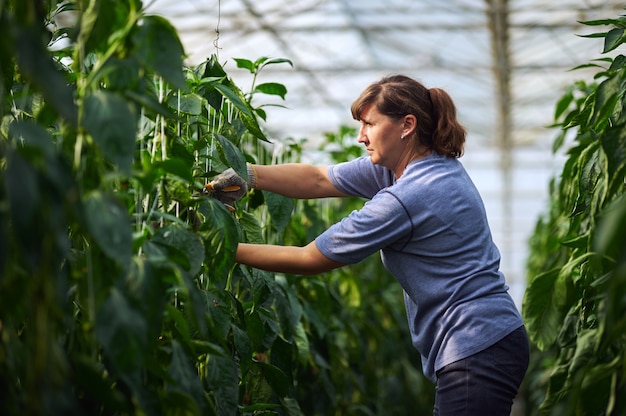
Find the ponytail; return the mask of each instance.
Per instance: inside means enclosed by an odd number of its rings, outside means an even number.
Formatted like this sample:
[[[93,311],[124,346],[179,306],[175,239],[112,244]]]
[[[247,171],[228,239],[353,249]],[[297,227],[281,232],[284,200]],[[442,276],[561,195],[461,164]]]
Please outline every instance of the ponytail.
[[[431,88],[429,91],[430,99],[432,103],[432,110],[434,125],[434,129],[432,133],[432,149],[438,153],[446,156],[460,158],[463,154],[466,132],[465,128],[457,121],[456,108],[449,94],[442,89],[438,88]]]

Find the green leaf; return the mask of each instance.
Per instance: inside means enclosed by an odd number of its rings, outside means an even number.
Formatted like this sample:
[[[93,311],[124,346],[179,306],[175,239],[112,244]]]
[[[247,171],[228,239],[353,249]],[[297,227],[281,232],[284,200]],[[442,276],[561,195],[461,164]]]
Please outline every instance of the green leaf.
[[[213,84],[213,87],[218,90],[221,94],[231,102],[240,113],[247,117],[254,118],[253,114],[252,109],[247,103],[243,94],[236,86],[226,79],[224,79],[222,83],[217,83]]]
[[[603,205],[607,190],[606,159],[603,152],[596,149],[588,155],[589,157],[580,173],[579,190],[581,194],[585,199],[585,205],[588,212],[594,218]]]
[[[257,120],[254,115],[254,111],[245,100],[240,90],[232,84],[226,85],[218,83],[213,85],[215,89],[232,103],[238,111],[240,118],[246,127],[256,138],[264,141],[268,141],[265,135],[261,130]]]
[[[150,240],[144,242],[142,249],[147,259],[156,264],[166,264],[171,267],[177,266],[181,272],[191,269],[191,266],[189,258],[185,252],[175,247],[164,244],[158,244]]]
[[[295,347],[293,343],[287,342],[282,336],[277,336],[271,347],[271,363],[282,371],[289,379],[289,383],[293,385],[294,381],[293,375],[296,374],[296,369],[298,365],[298,361],[295,358],[294,353]],[[304,362],[300,363],[305,367],[308,365],[309,355]],[[298,356],[301,354],[298,350]]]
[[[233,334],[233,338],[241,369],[243,378],[252,364],[252,356],[253,354],[252,345],[247,333],[236,325],[232,325]]]
[[[556,154],[558,150],[562,147],[565,142],[565,139],[567,135],[567,131],[563,129],[558,134],[555,138],[553,143],[552,150],[552,154]]]
[[[76,125],[78,112],[74,100],[74,92],[69,86],[70,84],[54,62],[41,40],[41,35],[38,30],[31,28],[15,27],[16,32],[14,36],[16,59],[23,76],[33,82],[42,93],[47,103],[51,105],[64,119],[73,125]],[[6,60],[7,56],[1,59]]]
[[[178,309],[169,303],[165,305],[166,313],[167,318],[171,320],[174,328],[175,328],[179,335],[179,339],[182,338],[182,341],[187,345],[192,345],[191,331],[189,324],[185,318],[184,314]]]
[[[194,351],[200,354],[205,353],[212,355],[218,355],[226,357],[231,353],[226,353],[223,348],[218,345],[211,342],[199,340],[192,340],[192,344]]]
[[[576,35],[583,38],[591,38],[589,39],[598,38],[604,38],[606,37],[606,33],[593,33],[589,34],[581,35]]]
[[[160,398],[160,404],[162,405],[162,409],[160,409],[164,415],[191,416],[199,415],[203,413],[198,406],[198,399],[195,397],[180,391],[168,389],[164,392]]]
[[[622,85],[623,81],[618,77],[611,77],[600,84],[596,91],[594,109],[592,118],[590,122],[591,125],[598,126],[604,125],[613,114],[615,110],[615,107],[621,97]]]
[[[207,78],[212,79],[217,78],[221,79],[227,76],[227,75],[222,66],[218,61],[217,55],[213,54],[198,68],[200,69],[204,69],[204,71],[200,71],[202,74],[201,78]]]
[[[263,415],[267,414],[268,415],[272,415],[276,414],[275,412],[259,413],[259,411],[270,410],[277,409],[281,407],[280,405],[276,404],[271,404],[259,403],[248,406],[243,407],[242,410],[245,414],[255,414]]]
[[[263,333],[263,338],[260,345],[256,350],[264,350],[269,349],[274,342],[279,333],[279,325],[276,320],[276,316],[274,312],[267,309],[263,307],[257,307],[256,310],[260,319],[262,320],[264,326]]]
[[[300,364],[304,366],[308,362],[310,355],[310,345],[308,337],[302,321],[299,321],[295,328],[295,340],[298,352],[298,360]]]
[[[573,357],[571,358],[569,372],[571,376],[579,372],[583,372],[591,364],[589,359],[592,359],[600,338],[598,328],[594,328],[592,329],[583,329],[577,334],[576,346]]]
[[[594,26],[613,25],[619,25],[620,21],[616,19],[595,19],[597,20],[581,21],[579,23],[590,26]]]
[[[572,89],[569,89],[567,93],[562,96],[557,103],[555,111],[554,120],[558,120],[565,111],[570,105],[573,101],[574,97],[573,94]]]
[[[171,96],[168,104],[171,108],[175,109],[179,112],[194,115],[201,115],[204,105],[204,99],[202,96],[195,94],[186,94],[178,93]]]
[[[83,117],[81,121],[107,159],[116,165],[122,172],[129,173],[134,155],[138,118],[132,106],[118,94],[104,91],[98,91],[85,98]]]
[[[207,375],[207,383],[210,390],[212,390],[215,401],[215,410],[217,416],[228,416],[238,414],[239,390],[239,380],[237,367],[234,361],[230,358],[212,355],[208,357],[206,364],[208,368]]]
[[[17,144],[22,145],[30,146],[40,150],[45,158],[50,159],[55,155],[56,151],[52,137],[42,126],[31,121],[23,120],[15,120],[9,126],[9,135]]]
[[[586,251],[580,251],[581,254],[577,255],[572,255],[569,259],[567,263],[563,265],[559,273],[560,274],[559,278],[567,282],[571,282],[578,283],[583,276],[581,272],[581,266],[587,262],[594,257],[595,253]],[[561,301],[564,304],[571,299],[566,298],[567,294],[565,291],[561,300]],[[580,252],[574,251],[575,254]]]
[[[192,399],[195,403],[197,409],[204,409],[204,402],[203,398],[204,394],[203,388],[199,378],[198,373],[193,364],[193,358],[186,355],[185,351],[177,341],[173,340],[171,345],[172,357],[168,368],[168,372],[175,384],[168,385],[167,390],[184,393],[185,397]],[[201,411],[196,414],[204,413]]]
[[[283,397],[282,399],[281,397],[281,402],[286,412],[286,416],[299,416],[303,414],[303,413],[297,400],[291,397]]]
[[[237,225],[233,217],[223,204],[211,198],[207,198],[202,201],[198,208],[199,212],[203,215],[205,220],[198,232],[204,242],[205,250],[205,263],[210,274],[209,279],[217,288],[224,289],[230,269],[234,263],[235,255],[238,243],[239,233]]]
[[[185,181],[190,184],[194,183],[194,178],[191,170],[188,163],[180,159],[176,158],[172,158],[161,161],[158,161],[153,164],[153,167],[161,169],[167,173],[177,176]]]
[[[572,248],[585,249],[588,247],[589,243],[590,232],[589,231],[569,239],[562,241],[562,244]]]
[[[203,292],[206,298],[206,316],[210,322],[212,331],[218,338],[223,340],[227,337],[235,319],[230,312],[230,297],[225,294],[225,292],[215,289],[210,289],[210,290]]]
[[[252,348],[256,351],[263,349],[261,347],[265,333],[265,325],[258,312],[254,311],[246,316],[245,315],[246,328],[249,338],[252,344]]]
[[[276,283],[273,275],[269,272],[258,269],[253,269],[251,281],[252,287],[252,309],[256,308],[259,305],[263,305],[267,301],[271,300]]]
[[[540,409],[539,407],[540,414],[545,415],[551,414],[549,411],[562,397],[567,384],[569,363],[560,363],[553,367],[548,381],[546,397],[541,404]]]
[[[92,1],[86,5],[86,9],[80,13],[80,25],[78,34],[77,43],[82,48],[84,48],[86,53],[103,53],[115,43],[122,42],[127,33],[128,19],[136,19],[136,14],[128,7],[132,4],[119,3],[114,7],[106,7],[102,1]]]
[[[263,191],[264,196],[267,203],[269,212],[273,223],[279,235],[280,235],[290,221],[294,205],[293,199],[271,192]]]
[[[251,60],[240,58],[234,58],[234,62],[235,61],[238,68],[248,69],[250,73],[254,73],[256,68],[254,64]]]
[[[553,344],[561,327],[564,317],[563,304],[565,301],[565,284],[559,273],[560,269],[553,269],[535,277],[529,284],[524,294],[522,311],[523,311],[524,320],[528,328],[530,337],[540,350],[544,351]]]
[[[621,389],[616,389],[617,379],[622,373],[621,357],[617,356],[612,362],[606,363],[596,363],[585,371],[582,375],[583,377],[581,394],[577,395],[579,407],[581,414],[596,415],[606,414],[607,415],[618,414],[621,412],[613,408],[621,397],[615,397],[620,395]]]
[[[96,320],[95,332],[106,354],[118,370],[125,372],[141,368],[143,361],[142,355],[147,344],[146,333],[146,323],[141,313],[134,309],[128,301],[117,288],[112,288],[108,296],[101,306],[97,313]]]
[[[287,282],[285,278],[277,278],[278,287],[274,291],[275,295],[275,309],[277,310],[283,336],[287,341],[292,341],[294,337],[295,329],[300,323],[303,312],[302,306],[298,300],[293,288]]]
[[[608,166],[608,170],[607,174],[615,180],[619,182],[621,179],[623,183],[623,174],[620,178],[618,171],[626,166],[626,130],[622,124],[614,127],[610,127],[606,129],[601,139],[602,148],[607,159]]]
[[[136,92],[129,89],[127,89],[122,92],[124,96],[129,99],[143,107],[147,110],[150,110],[157,114],[161,115],[170,119],[175,119],[177,116],[167,107],[162,103],[161,103],[154,97],[150,95],[146,94],[140,94]]]
[[[177,224],[172,224],[160,229],[159,229],[152,239],[152,242],[164,246],[174,249],[187,259],[186,264],[180,264],[190,276],[194,276],[200,271],[204,258],[204,248],[199,236],[187,229]]]
[[[114,414],[127,414],[131,412],[130,406],[120,391],[112,388],[110,380],[104,376],[101,362],[94,360],[90,357],[80,354],[76,350],[74,353],[68,357],[71,362],[73,381],[77,394],[83,394],[87,395],[93,400],[99,403],[102,407],[103,412]]]
[[[13,229],[22,252],[27,255],[29,266],[34,270],[38,269],[42,241],[45,231],[40,224],[42,208],[44,201],[44,196],[41,191],[40,178],[33,166],[29,163],[17,152],[9,151],[6,158],[6,169],[0,176],[6,191],[9,207],[9,215],[3,216],[2,220]],[[7,250],[9,255],[11,257],[11,250]]]
[[[625,42],[625,38],[626,40],[625,31],[623,28],[613,28],[607,33],[605,38],[604,47],[602,53],[607,53],[615,49]]]
[[[255,114],[257,114],[262,120],[266,121],[267,119],[267,114],[264,109],[259,107],[255,109]]]
[[[233,168],[237,174],[247,181],[248,179],[246,161],[245,157],[243,154],[229,139],[222,135],[216,134],[215,136],[218,140],[219,147],[218,150],[223,163]]]
[[[277,83],[264,83],[256,86],[255,91],[261,92],[265,94],[271,95],[275,95],[279,96],[284,100],[287,93],[287,88],[283,84]]]
[[[288,63],[293,68],[293,64],[291,60],[284,58],[273,58],[263,57],[258,59],[255,63],[255,66],[257,66],[259,71],[264,67],[268,65],[273,65],[283,63]]]
[[[290,389],[290,385],[289,378],[277,367],[267,363],[257,361],[256,365],[260,367],[262,374],[265,379],[270,385],[279,397],[283,397],[287,395]]]
[[[95,191],[88,196],[84,203],[84,212],[86,224],[89,231],[103,252],[110,258],[125,267],[129,265],[131,259],[132,249],[132,230],[130,218],[126,210],[114,197]]]
[[[626,197],[622,195],[607,207],[602,213],[597,229],[595,229],[593,246],[601,253],[605,253],[609,255],[620,255],[619,260],[626,261]]]
[[[262,228],[259,223],[256,217],[252,214],[246,211],[243,211],[239,220],[239,224],[240,223],[245,233],[246,237],[246,242],[256,244],[262,244],[266,242],[263,236]]]
[[[136,52],[143,64],[161,76],[174,87],[183,90],[187,89],[186,83],[183,72],[183,62],[184,50],[175,29],[165,18],[154,15],[150,15],[142,18],[133,36],[133,40],[136,47]]]
[[[145,318],[149,348],[156,346],[162,327],[166,296],[164,281],[163,270],[156,267],[150,262],[141,257],[134,257],[124,286],[126,295],[136,309],[140,311]]]
[[[621,55],[618,55],[612,60],[611,65],[609,69],[609,71],[616,71],[621,69],[625,67],[626,65],[626,56],[619,54]]]

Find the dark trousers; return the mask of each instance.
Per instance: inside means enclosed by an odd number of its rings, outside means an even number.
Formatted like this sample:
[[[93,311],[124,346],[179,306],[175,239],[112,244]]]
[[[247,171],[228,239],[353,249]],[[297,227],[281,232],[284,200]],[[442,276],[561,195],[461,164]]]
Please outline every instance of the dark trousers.
[[[472,356],[445,366],[437,372],[437,379],[434,416],[491,416],[510,416],[512,404],[527,370],[529,361],[529,340],[525,329],[523,325],[492,346]]]

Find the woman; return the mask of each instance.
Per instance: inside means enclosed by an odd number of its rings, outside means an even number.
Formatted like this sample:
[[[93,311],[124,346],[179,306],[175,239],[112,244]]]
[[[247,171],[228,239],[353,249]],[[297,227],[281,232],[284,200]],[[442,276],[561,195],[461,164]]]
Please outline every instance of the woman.
[[[304,248],[272,245],[238,244],[236,262],[264,270],[294,274],[317,274],[360,261],[379,250],[383,263],[403,287],[405,304],[413,344],[421,354],[424,374],[436,384],[435,415],[508,415],[528,365],[529,344],[522,320],[499,270],[500,255],[493,242],[480,195],[458,159],[463,153],[465,130],[457,121],[455,105],[449,95],[441,89],[429,89],[409,77],[398,75],[384,78],[368,87],[352,105],[352,116],[360,122],[358,142],[364,144],[369,156],[327,167],[319,167],[303,164],[286,164],[271,166],[248,165],[248,186],[295,198],[312,198],[358,196],[368,199],[362,208],[332,226]],[[211,186],[218,191],[237,180],[245,189],[246,183],[230,170],[217,177]]]

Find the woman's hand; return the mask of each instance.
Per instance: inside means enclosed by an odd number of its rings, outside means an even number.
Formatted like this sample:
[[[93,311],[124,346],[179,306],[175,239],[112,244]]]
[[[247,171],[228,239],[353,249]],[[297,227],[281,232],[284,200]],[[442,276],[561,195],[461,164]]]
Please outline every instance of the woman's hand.
[[[205,191],[212,197],[223,203],[232,211],[234,202],[240,200],[246,193],[248,189],[248,186],[245,180],[238,175],[231,167],[217,176],[209,183],[205,185]]]

